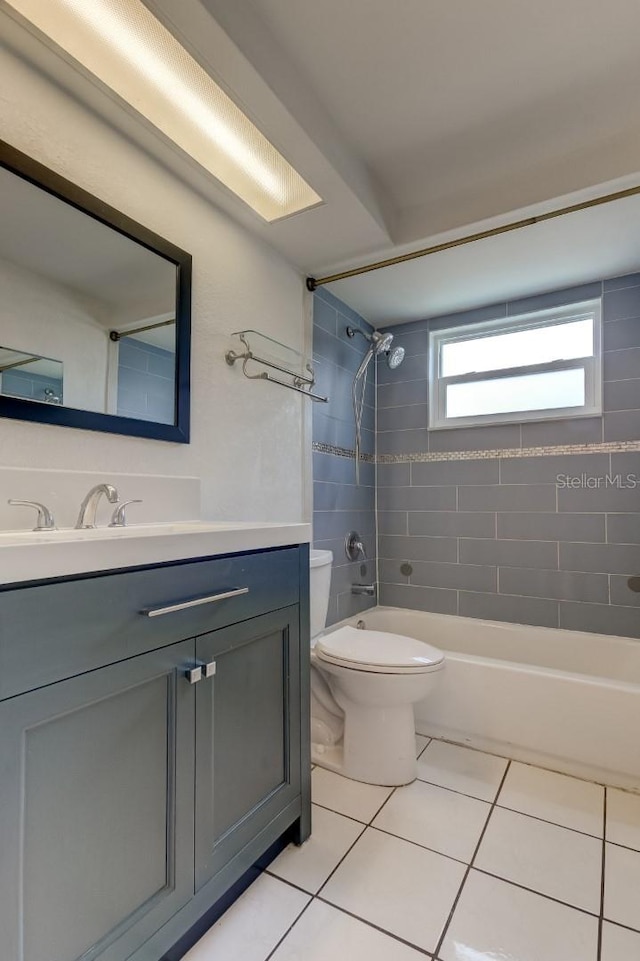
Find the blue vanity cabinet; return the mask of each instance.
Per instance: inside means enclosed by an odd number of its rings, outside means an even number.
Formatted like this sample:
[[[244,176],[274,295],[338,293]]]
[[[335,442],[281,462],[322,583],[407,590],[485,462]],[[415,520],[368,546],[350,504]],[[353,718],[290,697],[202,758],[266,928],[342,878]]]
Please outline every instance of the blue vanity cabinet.
[[[0,909],[1,953],[4,961],[74,961],[81,958],[122,961],[188,902],[193,892],[193,749],[194,693],[184,676],[184,666],[193,662],[194,641],[186,641],[0,702]]]
[[[308,547],[304,546],[260,552],[0,589],[0,951],[3,961],[160,961],[286,831],[302,842],[310,832],[310,769],[308,753]],[[249,587],[245,594],[165,612],[166,608],[239,589]]]
[[[196,686],[196,865],[196,889],[200,889],[278,817],[293,820],[300,815],[300,692],[299,613],[296,605],[196,638],[196,657],[199,662],[214,665],[215,673]]]

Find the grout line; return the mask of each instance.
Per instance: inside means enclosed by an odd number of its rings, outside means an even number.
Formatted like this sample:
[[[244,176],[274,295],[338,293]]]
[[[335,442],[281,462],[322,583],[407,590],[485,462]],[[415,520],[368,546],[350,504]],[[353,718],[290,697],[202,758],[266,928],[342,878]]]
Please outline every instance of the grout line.
[[[553,896],[510,879],[481,868],[473,866],[473,870],[482,875],[493,878],[502,882],[533,894],[555,903],[598,920],[599,914],[593,911],[590,911],[575,904],[565,901]]]
[[[490,808],[488,815],[470,861],[466,870],[450,911],[449,915],[443,927],[441,934],[434,951],[434,958],[437,958],[440,952],[461,896],[463,890],[472,868],[497,803],[498,798],[503,787],[511,765],[511,761],[509,761],[506,767],[493,803]]]
[[[288,879],[281,876],[272,871],[270,866],[264,869],[262,873],[267,875],[306,895],[311,898],[314,896],[313,893]]]
[[[640,934],[640,926],[637,928],[633,928],[628,925],[618,921],[613,921],[607,917],[602,920],[609,924],[614,926],[619,927],[635,934]]]
[[[419,777],[415,779],[421,783],[428,784],[441,790],[468,798],[489,805],[495,804],[493,800],[489,800],[458,790],[449,787],[427,779]],[[519,814],[523,812],[515,812]]]
[[[434,848],[411,839],[405,836],[396,834],[391,831],[384,829],[373,824],[366,827],[368,829],[411,845],[425,851],[438,855],[438,856],[462,865],[466,867],[469,863],[461,858],[448,854],[441,850]]]
[[[607,814],[607,787],[604,788],[603,811],[603,827],[602,850],[600,907],[598,925],[597,961],[601,961],[602,951],[602,943],[604,916],[605,878],[606,852]]]
[[[319,894],[315,897],[321,902],[362,923],[363,923],[397,942],[401,943],[419,953],[430,959],[436,958],[432,956],[431,952],[423,948],[364,918],[335,903],[328,900],[322,897]]]
[[[314,899],[318,900],[393,939],[410,947],[430,958],[429,952],[356,914],[322,897],[321,892],[335,872],[368,828],[399,839],[458,863],[465,864],[465,862],[400,836],[376,827],[372,823],[398,789],[393,789],[379,807],[368,822],[363,822],[330,808],[325,808],[360,825],[362,829],[355,840],[325,880],[315,895],[292,882],[280,877],[267,869],[266,873],[310,897],[310,900],[264,961],[269,960]],[[497,804],[511,764],[509,760],[498,788],[494,802],[490,805],[490,810],[459,889],[432,959],[437,959],[467,879],[472,869],[480,873],[516,887],[592,917],[598,917],[599,923],[598,948],[598,961],[600,961],[601,943],[601,933],[603,921],[604,874],[604,855],[606,840],[606,794],[603,804],[603,869],[601,903],[599,916],[587,910],[493,873],[473,866],[495,808],[504,806]],[[418,756],[422,755],[433,742],[433,738],[422,750]],[[545,820],[520,812],[515,812],[537,820]],[[625,925],[618,926],[637,933],[635,929]],[[470,795],[463,795],[484,803],[489,803]],[[459,794],[463,794],[448,788],[443,788]],[[562,828],[562,825],[556,825],[552,822],[546,822]],[[582,834],[574,829],[564,828]],[[594,835],[584,835],[590,838]]]
[[[607,844],[611,847],[620,848],[624,850],[632,852],[640,855],[640,849],[631,847],[628,845],[623,844],[619,842],[614,842],[607,839]],[[639,797],[638,796],[637,792],[628,789],[620,788],[615,788],[611,787],[611,789],[625,791],[635,797]]]
[[[543,823],[577,834],[583,837],[589,838],[600,842],[603,839],[598,835],[591,834],[585,831],[578,830],[548,819],[533,815],[529,813],[501,804],[495,805],[502,810],[508,811],[537,821]]]
[[[363,828],[367,826],[369,822],[365,822],[358,819],[350,815],[345,814],[342,812],[335,809],[322,804],[312,799],[312,803],[316,806],[330,812],[341,816],[358,824],[362,826]]]
[[[372,821],[370,821],[363,825],[363,829],[338,862],[322,884],[316,893],[316,896],[319,897],[321,893],[342,863],[363,835],[367,827],[369,827]],[[384,804],[388,798],[387,798],[376,812],[375,817]],[[395,789],[390,793],[393,794]]]
[[[282,943],[309,907],[313,902],[313,896],[311,896],[308,902],[292,923],[263,961],[268,961],[271,959]]]

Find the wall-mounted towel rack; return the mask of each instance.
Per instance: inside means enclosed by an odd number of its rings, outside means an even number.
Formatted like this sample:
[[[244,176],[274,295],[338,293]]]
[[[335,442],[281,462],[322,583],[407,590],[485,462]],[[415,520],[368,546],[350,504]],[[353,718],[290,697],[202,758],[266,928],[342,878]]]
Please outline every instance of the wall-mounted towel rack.
[[[312,392],[315,381],[314,371],[311,363],[307,361],[295,350],[255,330],[244,330],[231,334],[238,338],[244,347],[244,351],[228,350],[225,355],[226,363],[232,366],[239,360],[243,361],[242,369],[245,376],[250,379],[261,379],[296,391],[316,402],[328,403],[329,398]],[[251,374],[246,367],[251,362],[275,370],[291,378],[291,383],[276,377],[264,370]],[[251,346],[250,339],[255,343],[261,353],[255,353]]]

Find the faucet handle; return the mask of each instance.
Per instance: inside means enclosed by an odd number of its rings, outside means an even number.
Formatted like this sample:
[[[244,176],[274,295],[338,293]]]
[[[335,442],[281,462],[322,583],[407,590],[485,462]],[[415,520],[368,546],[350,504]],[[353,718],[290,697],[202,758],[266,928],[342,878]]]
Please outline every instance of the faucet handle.
[[[345,551],[347,558],[351,561],[356,561],[360,559],[366,560],[366,551],[360,534],[356,531],[351,531],[346,535],[345,542]]]
[[[37,510],[37,523],[33,531],[52,530],[56,529],[54,517],[49,509],[41,503],[32,501],[9,499],[8,504],[12,506],[24,506],[31,507]]]
[[[111,520],[108,526],[111,528],[126,527],[126,508],[131,504],[142,503],[142,499],[131,499],[116,506],[113,512]]]

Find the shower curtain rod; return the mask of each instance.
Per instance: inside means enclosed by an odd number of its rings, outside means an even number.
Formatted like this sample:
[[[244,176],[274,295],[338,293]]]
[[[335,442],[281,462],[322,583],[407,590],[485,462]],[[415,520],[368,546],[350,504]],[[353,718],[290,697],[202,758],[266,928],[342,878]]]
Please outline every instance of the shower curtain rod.
[[[428,247],[319,278],[307,277],[306,282],[307,289],[312,292],[321,286],[341,280],[424,257],[433,254],[506,233],[525,227],[551,220],[576,212],[640,194],[640,185],[636,186],[534,216],[529,217]]]
[[[110,339],[115,342],[125,338],[133,336],[136,334],[175,324],[175,318],[124,331],[110,330],[109,335]]]

